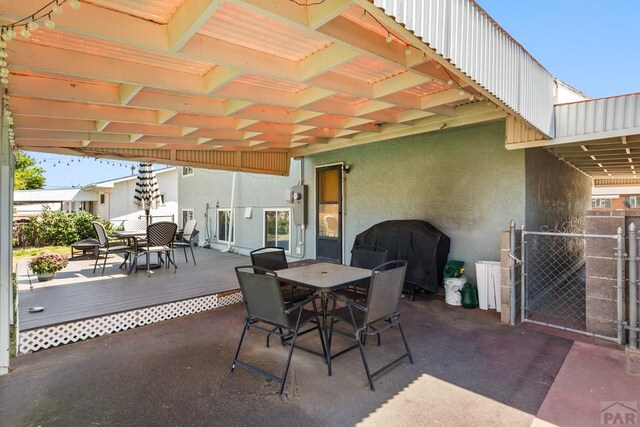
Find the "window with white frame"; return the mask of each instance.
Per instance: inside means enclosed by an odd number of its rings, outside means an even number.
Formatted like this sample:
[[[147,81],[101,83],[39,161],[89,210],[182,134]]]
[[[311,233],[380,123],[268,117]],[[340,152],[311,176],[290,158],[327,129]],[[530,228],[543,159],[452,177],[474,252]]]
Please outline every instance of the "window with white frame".
[[[234,243],[235,237],[235,228],[232,222],[231,213],[231,209],[217,209],[217,239],[219,242],[230,243]]]
[[[291,212],[291,208],[283,208],[279,209],[264,209],[264,227],[263,242],[265,247],[283,247],[288,254],[291,250],[291,229],[290,224]]]
[[[193,167],[185,166],[182,169],[182,175],[185,176],[193,175],[194,171]]]
[[[611,206],[611,199],[609,198],[592,198],[592,208],[610,208]]]
[[[192,209],[182,209],[182,228],[184,229],[185,226],[188,221],[194,219],[194,210]]]
[[[629,197],[625,197],[624,202],[625,206],[629,208],[639,208],[640,206],[640,196],[627,196]]]

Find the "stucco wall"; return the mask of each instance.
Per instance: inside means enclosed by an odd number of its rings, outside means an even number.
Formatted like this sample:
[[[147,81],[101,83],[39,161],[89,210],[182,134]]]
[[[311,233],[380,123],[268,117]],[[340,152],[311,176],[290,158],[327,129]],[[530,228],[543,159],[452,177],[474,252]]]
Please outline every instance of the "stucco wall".
[[[119,181],[114,183],[113,189],[106,195],[107,213],[104,217],[110,218],[113,223],[119,225],[124,221],[125,228],[133,228],[127,226],[139,221],[137,217],[144,217],[145,213],[141,208],[134,203],[134,197],[136,178]],[[171,220],[170,216],[173,216],[174,220],[178,222],[178,194],[177,173],[176,169],[169,170],[157,173],[158,185],[160,191],[164,196],[165,203],[150,211],[151,216],[167,216],[161,220]],[[97,203],[99,206],[99,199]]]
[[[314,184],[314,166],[344,161],[352,167],[346,178],[345,235],[346,263],[355,237],[360,232],[374,224],[389,219],[422,219],[430,222],[450,237],[452,246],[449,259],[465,260],[469,277],[475,280],[475,262],[479,260],[500,260],[500,231],[508,229],[509,220],[514,219],[520,224],[524,220],[525,190],[524,152],[520,150],[508,151],[504,148],[504,121],[485,125],[424,134],[316,156],[309,158],[305,173],[307,183]],[[313,214],[315,207],[313,202],[310,206],[310,221],[307,256],[315,257],[313,241],[315,226]],[[310,201],[315,200],[314,185],[310,185]]]
[[[236,251],[245,254],[252,250],[263,246],[263,209],[268,208],[290,208],[291,204],[285,200],[285,191],[299,182],[300,161],[292,160],[289,177],[284,177],[244,173],[240,172],[236,174],[235,200],[234,205],[236,209],[236,238],[233,246]],[[213,247],[222,248],[227,244],[217,244],[216,237],[216,206],[223,208],[229,208],[231,202],[232,172],[201,169],[194,169],[194,175],[182,176],[182,168],[178,168],[178,184],[180,191],[179,210],[192,209],[200,231],[199,241],[202,246],[209,236]],[[295,243],[300,237],[300,229],[292,225],[292,233],[291,240],[293,248],[292,256],[298,256],[295,251]],[[245,218],[246,207],[252,207],[251,218]],[[207,203],[209,204],[209,221],[206,220],[205,215]],[[207,232],[207,223],[209,228]]]
[[[591,208],[591,182],[590,178],[560,160],[543,148],[526,149],[525,155],[526,173],[526,230],[538,231],[543,227],[561,230],[583,232],[585,211]]]

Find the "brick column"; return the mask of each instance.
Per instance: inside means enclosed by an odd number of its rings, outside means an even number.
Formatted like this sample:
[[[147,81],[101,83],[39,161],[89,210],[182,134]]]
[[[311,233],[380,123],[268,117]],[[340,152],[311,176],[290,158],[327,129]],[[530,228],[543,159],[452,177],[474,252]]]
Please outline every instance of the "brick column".
[[[617,243],[613,240],[606,239],[588,238],[586,244],[586,330],[589,332],[609,336],[615,336],[617,307],[616,296],[617,264],[615,247]],[[622,210],[605,211],[601,210],[591,210],[586,212],[585,221],[585,233],[592,234],[615,235],[619,226],[625,229],[626,211]]]

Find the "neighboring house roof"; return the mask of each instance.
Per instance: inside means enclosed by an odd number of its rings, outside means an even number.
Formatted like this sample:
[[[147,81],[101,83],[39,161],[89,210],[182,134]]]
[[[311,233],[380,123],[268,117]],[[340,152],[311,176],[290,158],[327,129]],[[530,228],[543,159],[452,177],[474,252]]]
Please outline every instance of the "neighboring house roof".
[[[48,189],[26,190],[18,190],[14,191],[14,204],[20,204],[46,203],[50,202],[93,201],[97,200],[97,195],[93,192],[78,188],[69,188],[65,189]]]
[[[124,177],[92,183],[86,185],[81,188],[91,190],[109,189],[114,187],[114,185],[123,182],[137,180],[137,175],[135,174]],[[172,166],[166,168],[155,170],[156,175],[161,175],[176,170],[176,166]]]

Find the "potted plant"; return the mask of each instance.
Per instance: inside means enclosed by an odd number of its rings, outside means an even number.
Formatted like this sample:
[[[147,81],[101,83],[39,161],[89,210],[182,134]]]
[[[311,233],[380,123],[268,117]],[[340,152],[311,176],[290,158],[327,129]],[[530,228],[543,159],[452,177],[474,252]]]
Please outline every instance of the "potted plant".
[[[65,256],[56,254],[40,254],[32,258],[29,262],[29,267],[38,277],[38,281],[46,281],[54,278],[56,272],[61,270],[68,265],[68,261]]]

